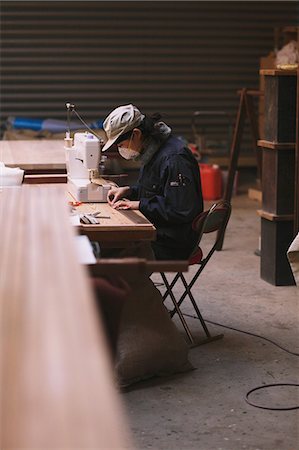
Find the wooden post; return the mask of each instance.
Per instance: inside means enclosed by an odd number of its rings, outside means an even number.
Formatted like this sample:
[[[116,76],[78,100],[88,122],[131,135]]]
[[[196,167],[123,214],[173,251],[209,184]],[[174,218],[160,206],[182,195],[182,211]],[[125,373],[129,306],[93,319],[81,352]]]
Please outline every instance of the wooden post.
[[[240,98],[231,146],[230,155],[230,159],[227,182],[224,194],[223,199],[229,203],[231,203],[232,194],[234,181],[237,168],[242,136],[244,128],[244,124],[246,116],[248,118],[253,139],[253,144],[257,159],[257,166],[260,179],[262,175],[262,166],[261,153],[257,147],[258,133],[258,127],[254,112],[252,98],[255,96],[262,95],[260,91],[249,90],[244,88],[238,92]],[[225,231],[222,238],[219,242],[218,251],[222,249]]]
[[[287,257],[287,250],[294,237],[294,204],[298,203],[294,195],[295,177],[296,94],[296,71],[290,71],[275,69],[268,69],[260,71],[265,77],[265,139],[258,142],[263,151],[262,209],[259,213],[261,217],[261,278],[274,285],[294,285],[294,278]]]
[[[294,210],[294,235],[296,236],[299,231],[299,66],[298,64],[297,73],[297,84],[296,107],[296,136],[295,159],[295,179]],[[299,49],[299,28],[298,26],[297,37],[298,35],[297,43]]]

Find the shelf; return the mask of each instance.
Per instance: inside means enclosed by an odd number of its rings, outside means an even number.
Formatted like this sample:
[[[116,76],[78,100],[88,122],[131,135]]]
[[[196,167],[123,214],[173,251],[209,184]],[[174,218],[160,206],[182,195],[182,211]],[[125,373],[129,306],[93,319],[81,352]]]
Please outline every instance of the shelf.
[[[280,69],[277,68],[273,69],[261,69],[259,73],[261,74],[259,75],[276,76],[296,76],[297,74],[297,69]]]
[[[267,148],[275,150],[294,150],[295,148],[295,143],[289,142],[291,143],[279,143],[266,140],[258,140],[258,146],[260,147]]]

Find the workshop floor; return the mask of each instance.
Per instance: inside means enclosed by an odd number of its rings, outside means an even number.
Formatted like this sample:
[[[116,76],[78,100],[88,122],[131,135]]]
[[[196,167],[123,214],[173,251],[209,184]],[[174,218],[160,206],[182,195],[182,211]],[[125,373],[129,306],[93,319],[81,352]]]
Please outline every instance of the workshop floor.
[[[224,339],[191,349],[189,356],[196,370],[187,373],[166,378],[157,378],[137,384],[129,391],[122,394],[130,424],[136,449],[171,450],[242,450],[299,450],[299,438],[298,411],[274,411],[255,408],[246,403],[245,396],[248,391],[260,385],[275,383],[298,383],[299,359],[262,339],[209,324],[211,333],[224,333]],[[206,319],[267,337],[294,352],[299,352],[298,299],[299,287],[275,287],[261,280],[259,273],[260,258],[253,253],[257,249],[260,230],[260,220],[255,211],[261,206],[244,193],[233,198],[233,210],[222,251],[215,254],[193,290],[203,315]],[[266,406],[294,406],[299,404],[298,388],[278,387],[253,394],[251,400]],[[202,334],[198,321],[190,318],[191,329]]]

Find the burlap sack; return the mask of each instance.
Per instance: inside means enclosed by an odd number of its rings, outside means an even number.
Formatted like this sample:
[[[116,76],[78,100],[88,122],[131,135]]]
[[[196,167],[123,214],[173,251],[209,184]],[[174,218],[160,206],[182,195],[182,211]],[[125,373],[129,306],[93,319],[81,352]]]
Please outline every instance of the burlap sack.
[[[175,326],[163,304],[161,295],[150,279],[145,276],[131,284],[132,292],[129,300],[124,304],[118,339],[116,359],[116,372],[118,380],[120,386],[127,386],[138,381],[155,376],[162,376],[187,371],[193,368],[188,359],[188,345]]]

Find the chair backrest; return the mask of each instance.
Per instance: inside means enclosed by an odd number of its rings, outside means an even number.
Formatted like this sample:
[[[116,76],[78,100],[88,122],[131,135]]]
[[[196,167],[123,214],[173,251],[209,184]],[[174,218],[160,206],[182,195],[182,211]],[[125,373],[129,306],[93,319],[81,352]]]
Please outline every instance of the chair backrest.
[[[209,210],[204,211],[195,218],[192,224],[192,228],[198,233],[198,241],[197,245],[198,247],[203,235],[205,233],[217,232],[217,236],[213,248],[217,245],[224,233],[231,213],[231,205],[227,202],[222,200],[214,204],[213,204]]]
[[[223,228],[225,228],[229,219],[231,211],[231,206],[228,202],[220,201],[212,206],[208,212],[205,222],[204,221],[203,233],[208,233],[217,231],[221,232]]]

